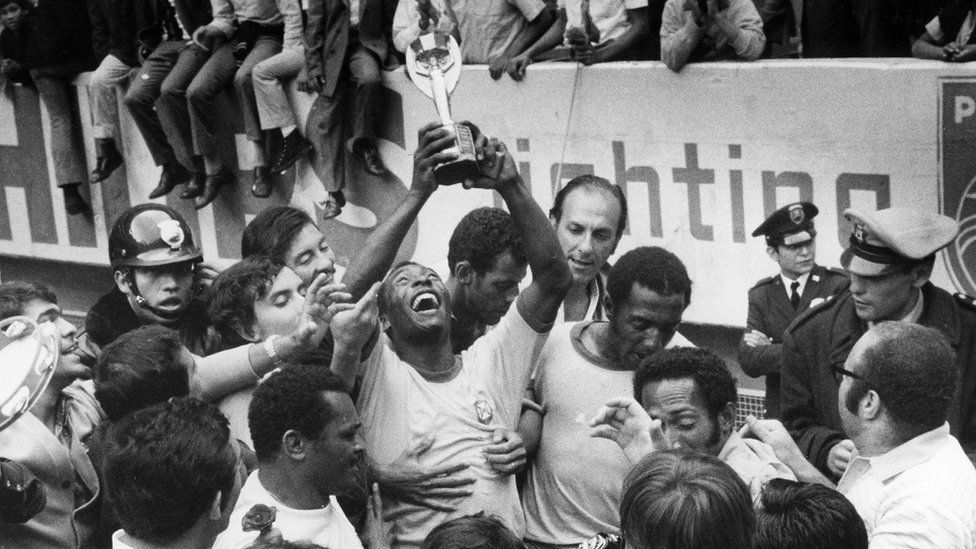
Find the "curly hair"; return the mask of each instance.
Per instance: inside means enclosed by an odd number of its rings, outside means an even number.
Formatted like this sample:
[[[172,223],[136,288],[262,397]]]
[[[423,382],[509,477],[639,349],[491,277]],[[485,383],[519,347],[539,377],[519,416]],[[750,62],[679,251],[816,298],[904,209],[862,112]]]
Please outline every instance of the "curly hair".
[[[868,549],[868,538],[864,524],[852,503],[839,492],[823,485],[796,482],[784,479],[771,479],[763,486],[760,505],[756,510],[757,523],[754,549],[780,549],[786,547],[793,549],[816,549],[830,547],[850,549]]]
[[[214,406],[193,398],[181,398],[168,401],[137,411],[110,425],[105,432],[104,486],[114,506],[123,529],[131,536],[150,543],[167,544],[178,540],[208,511],[218,491],[222,494],[224,507],[228,505],[238,469],[237,458],[229,446],[230,434],[227,420]]]
[[[311,217],[305,211],[292,207],[278,206],[264,209],[245,227],[242,237],[242,257],[246,258],[253,255],[262,255],[269,256],[283,263],[286,261],[286,255],[295,237],[308,225],[316,226]]]
[[[45,284],[20,281],[13,281],[0,284],[0,320],[24,314],[25,306],[31,301],[36,299],[55,304],[59,303],[56,296]]]
[[[492,516],[486,516],[482,511],[477,514],[459,517],[440,524],[429,533],[421,545],[421,549],[525,549],[524,543],[498,519]]]
[[[611,269],[607,281],[607,292],[614,308],[629,300],[634,282],[663,296],[684,295],[686,306],[690,304],[692,283],[683,262],[674,254],[660,247],[645,247],[636,248],[624,254]]]
[[[636,465],[625,477],[619,511],[622,535],[630,547],[652,547],[660,549],[751,549],[754,532],[755,516],[749,491],[737,473],[717,458],[685,450],[666,450],[652,453]]]
[[[886,321],[877,324],[867,333],[876,336],[874,344],[866,348],[861,356],[860,367],[850,366],[862,379],[855,379],[846,396],[845,405],[850,412],[856,412],[858,401],[870,390],[876,391],[889,415],[899,427],[904,440],[939,427],[946,421],[959,376],[954,351],[944,336],[938,329],[905,322]]]
[[[189,395],[189,373],[179,360],[183,345],[177,332],[159,325],[147,325],[122,335],[103,349],[94,366],[94,378],[95,396],[109,420],[117,420],[127,414],[173,397],[180,397]]]
[[[737,403],[736,382],[723,360],[713,352],[702,348],[678,347],[662,350],[643,360],[634,373],[633,384],[635,398],[640,402],[643,389],[647,384],[666,380],[692,379],[709,413],[714,419],[730,403]]]
[[[322,392],[332,392],[345,393],[343,381],[328,369],[319,364],[310,364],[284,367],[261,383],[255,391],[248,412],[248,422],[254,449],[259,461],[263,463],[273,460],[279,453],[282,436],[289,430],[296,430],[309,439],[317,438],[335,415],[321,395]]]
[[[553,203],[548,215],[558,223],[562,216],[564,203],[569,195],[578,189],[604,192],[616,198],[620,207],[620,216],[617,222],[615,235],[617,239],[621,237],[626,227],[628,215],[628,208],[626,196],[620,186],[613,184],[605,178],[592,175],[582,175],[571,180],[556,193]]]
[[[459,261],[467,261],[476,273],[481,275],[491,269],[497,257],[508,251],[518,263],[525,264],[527,260],[522,247],[521,237],[516,228],[510,214],[498,208],[482,207],[471,211],[463,217],[454,230],[449,242],[448,263],[452,273]]]
[[[17,4],[23,11],[28,12],[34,10],[35,4],[29,0],[0,0],[0,8],[5,7],[10,4]]]
[[[213,326],[219,335],[223,349],[236,347],[248,343],[240,332],[253,326],[256,321],[254,310],[255,303],[266,296],[276,277],[285,266],[282,262],[267,256],[257,255],[247,257],[219,274],[207,294],[208,312]]]

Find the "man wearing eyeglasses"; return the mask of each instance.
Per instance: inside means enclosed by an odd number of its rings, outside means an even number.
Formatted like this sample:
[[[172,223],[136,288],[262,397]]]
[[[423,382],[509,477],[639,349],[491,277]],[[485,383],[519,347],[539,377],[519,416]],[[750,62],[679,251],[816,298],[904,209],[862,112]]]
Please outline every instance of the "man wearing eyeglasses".
[[[839,269],[827,268],[816,264],[816,231],[813,220],[820,210],[810,202],[796,202],[776,210],[752,233],[752,237],[765,236],[767,255],[778,264],[780,272],[759,281],[748,293],[748,310],[747,329],[739,346],[738,360],[744,372],[751,377],[765,376],[766,394],[766,418],[780,418],[780,360],[782,352],[782,336],[788,326],[804,311],[845,290],[849,283],[847,275]]]
[[[840,259],[851,278],[850,288],[836,298],[801,315],[786,331],[783,342],[781,400],[783,422],[806,457],[822,472],[836,479],[846,471],[855,446],[850,433],[845,433],[838,408],[838,387],[844,375],[840,369],[855,343],[875,323],[892,320],[920,324],[938,329],[953,346],[961,379],[949,413],[949,426],[969,454],[976,450],[976,309],[971,298],[960,294],[954,296],[929,282],[937,252],[952,243],[958,233],[958,224],[947,216],[901,208],[890,208],[870,213],[849,209],[843,214],[853,224],[850,245]]]

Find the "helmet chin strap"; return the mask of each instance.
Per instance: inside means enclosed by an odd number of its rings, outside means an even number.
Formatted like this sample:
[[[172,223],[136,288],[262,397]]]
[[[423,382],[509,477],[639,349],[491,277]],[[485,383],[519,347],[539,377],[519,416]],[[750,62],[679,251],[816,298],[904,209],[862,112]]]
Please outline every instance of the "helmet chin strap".
[[[164,311],[152,306],[141,294],[136,283],[133,270],[129,269],[127,277],[128,281],[128,285],[134,296],[136,302],[141,308],[162,319],[168,321],[177,320],[182,316],[182,312],[172,312]]]

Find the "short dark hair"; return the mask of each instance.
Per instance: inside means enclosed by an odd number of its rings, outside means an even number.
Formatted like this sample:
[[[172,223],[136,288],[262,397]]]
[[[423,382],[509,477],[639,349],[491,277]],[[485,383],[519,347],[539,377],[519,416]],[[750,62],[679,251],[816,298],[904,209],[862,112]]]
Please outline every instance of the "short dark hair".
[[[246,226],[242,235],[242,257],[247,257],[253,255],[267,255],[282,262],[286,261],[286,255],[295,237],[309,224],[315,226],[315,221],[304,211],[290,206],[277,206],[264,209]]]
[[[449,241],[448,262],[451,273],[460,261],[468,261],[475,272],[480,275],[491,269],[497,257],[506,252],[511,253],[514,259],[521,264],[528,263],[522,247],[522,240],[509,213],[498,208],[483,207],[471,211],[463,217],[456,227]]]
[[[643,388],[649,383],[665,380],[690,379],[694,381],[698,392],[712,417],[717,417],[728,403],[737,403],[736,382],[722,358],[713,352],[703,348],[678,347],[661,350],[640,362],[634,374],[633,383],[635,399],[640,401]]]
[[[273,284],[275,278],[285,266],[281,261],[261,254],[247,257],[223,271],[217,276],[207,294],[209,317],[214,328],[220,336],[222,348],[236,347],[247,343],[238,330],[252,327],[256,321],[254,306],[257,301],[265,297]]]
[[[46,285],[39,283],[19,281],[13,281],[0,284],[0,319],[23,315],[27,304],[31,301],[36,299],[56,304],[58,303],[57,297]]]
[[[772,479],[763,486],[760,506],[756,511],[756,532],[753,549],[814,549],[827,548],[868,549],[868,538],[864,524],[853,505],[841,494],[835,490],[818,484],[802,483],[784,479]]]
[[[878,323],[868,332],[876,335],[878,340],[864,351],[860,367],[856,372],[862,379],[854,379],[844,405],[852,412],[856,411],[858,401],[870,390],[876,391],[889,415],[898,427],[904,440],[939,427],[946,421],[958,378],[958,371],[954,351],[942,333],[937,329],[906,322],[888,321]]]
[[[131,536],[152,543],[172,543],[186,533],[209,509],[218,491],[224,495],[223,505],[228,505],[237,472],[237,461],[229,449],[230,433],[227,420],[214,406],[193,398],[182,398],[168,401],[137,411],[110,425],[105,434],[105,456],[104,475],[107,494],[114,506],[123,529]]]
[[[622,236],[626,228],[628,213],[628,209],[626,196],[620,186],[610,183],[607,179],[592,175],[582,175],[571,180],[556,193],[549,215],[553,219],[558,223],[563,213],[563,206],[567,196],[579,188],[608,193],[617,199],[620,209],[620,217],[617,223],[615,236],[619,240]]]
[[[35,7],[33,3],[29,0],[0,0],[0,9],[10,4],[17,4],[22,10],[27,11],[32,11]]]
[[[180,397],[189,395],[189,373],[179,360],[183,345],[177,332],[159,325],[146,325],[124,334],[103,349],[94,366],[95,396],[109,420],[117,420],[127,414],[174,397]]]
[[[629,300],[634,282],[663,296],[684,295],[686,307],[691,301],[691,282],[684,264],[676,255],[660,247],[638,247],[624,254],[611,269],[607,281],[607,292],[615,309]]]
[[[321,435],[322,431],[333,418],[334,413],[322,397],[321,392],[345,393],[343,381],[326,367],[319,364],[287,366],[273,374],[260,384],[253,394],[248,413],[248,423],[255,452],[260,462],[272,461],[279,453],[282,437],[288,430],[298,430],[305,438],[313,439]]]
[[[636,465],[625,477],[620,506],[621,531],[629,546],[639,549],[751,549],[755,523],[755,516],[749,490],[735,471],[716,458],[684,450],[665,450],[652,453]]]
[[[459,517],[440,524],[429,533],[421,545],[421,549],[524,549],[525,545],[519,538],[499,520],[492,516],[487,516],[480,512],[476,514]]]

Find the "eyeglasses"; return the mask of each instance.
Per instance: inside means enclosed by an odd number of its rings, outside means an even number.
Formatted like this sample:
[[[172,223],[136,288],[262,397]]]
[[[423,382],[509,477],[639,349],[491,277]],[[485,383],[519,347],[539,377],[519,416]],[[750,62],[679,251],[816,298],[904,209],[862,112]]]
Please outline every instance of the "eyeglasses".
[[[862,376],[851,371],[847,370],[840,365],[832,364],[831,369],[835,379],[838,382],[842,382],[845,375],[854,379],[863,380],[863,376]]]

